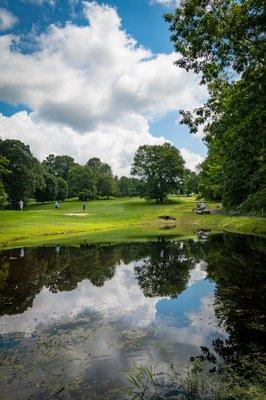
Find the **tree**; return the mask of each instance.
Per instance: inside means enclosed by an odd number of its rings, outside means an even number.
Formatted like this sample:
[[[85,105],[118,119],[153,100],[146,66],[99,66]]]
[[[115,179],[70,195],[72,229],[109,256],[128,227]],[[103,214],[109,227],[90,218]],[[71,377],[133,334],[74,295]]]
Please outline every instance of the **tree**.
[[[53,175],[48,173],[44,173],[43,177],[44,183],[43,183],[36,188],[35,195],[36,201],[39,202],[52,201],[56,199],[57,198],[58,190],[58,183],[57,178]]]
[[[225,208],[261,212],[266,206],[265,193],[266,189],[265,136],[265,70],[264,66],[265,40],[263,33],[265,29],[263,16],[264,4],[261,0],[244,0],[240,2],[236,0],[226,0],[207,2],[195,0],[186,0],[180,4],[174,15],[168,13],[165,17],[170,24],[171,38],[180,56],[176,63],[180,67],[202,74],[202,83],[207,83],[210,97],[207,102],[201,107],[191,112],[180,111],[182,117],[182,122],[188,125],[194,134],[200,125],[204,124],[205,140],[209,150],[208,156],[202,167],[200,187],[202,191],[209,192],[211,197],[221,197]]]
[[[8,204],[8,195],[4,187],[3,181],[3,177],[5,177],[9,175],[11,171],[8,168],[9,162],[4,156],[0,156],[0,209],[4,209]]]
[[[94,172],[92,170],[88,165],[82,166],[77,164],[70,169],[68,182],[69,188],[69,192],[70,196],[78,196],[80,192],[84,192],[88,193],[88,198],[94,199],[96,195],[96,189],[97,179]]]
[[[109,164],[105,163],[102,162],[99,158],[95,157],[89,160],[86,165],[92,170],[95,175],[96,179],[96,186],[97,196],[108,196],[112,194],[113,193],[112,186],[116,186],[115,185],[114,181],[113,184],[112,182],[113,177],[112,170]]]
[[[92,170],[96,175],[102,173],[112,175],[112,171],[110,165],[106,164],[108,163],[103,163],[99,158],[95,157],[88,160],[87,164]]]
[[[199,177],[194,171],[190,171],[189,169],[185,169],[184,174],[184,176],[182,188],[182,192],[186,194],[188,197],[190,194],[194,194],[198,193],[198,189]]]
[[[114,195],[117,191],[117,184],[113,176],[109,174],[101,174],[98,176],[97,183],[97,190],[99,195],[101,196],[105,196],[108,198],[110,197],[108,196]]]
[[[8,196],[6,192],[2,181],[0,179],[0,210],[6,209],[4,208],[7,207],[8,203]]]
[[[168,143],[161,145],[144,145],[139,147],[134,157],[131,174],[139,177],[145,182],[144,189],[144,196],[148,199],[155,199],[157,203],[162,204],[169,194],[177,191],[180,187],[184,169],[184,161],[178,150],[173,146]]]
[[[192,70],[197,73],[202,72],[202,82],[210,82],[219,77],[227,78],[227,82],[232,79],[232,72],[239,74],[262,67],[264,63],[265,47],[265,39],[264,35],[265,27],[265,22],[263,17],[264,5],[263,0],[244,0],[240,2],[236,0],[215,0],[211,1],[199,0],[184,0],[176,10],[174,14],[165,14],[165,20],[170,23],[171,39],[174,43],[175,49],[181,55],[176,62],[178,66],[187,70]]]
[[[222,166],[221,157],[218,151],[214,151],[210,148],[208,157],[206,158],[200,166],[199,181],[199,192],[201,196],[213,200],[222,200],[223,184],[223,171]]]
[[[140,195],[142,194],[141,190],[141,183],[139,179],[134,178],[130,177],[122,176],[118,181],[118,192],[121,197],[130,197]]]
[[[57,186],[58,190],[57,193],[56,200],[60,200],[62,201],[66,199],[67,199],[68,195],[68,185],[66,181],[63,178],[59,177],[57,179]]]
[[[26,201],[24,200],[34,195],[35,188],[41,174],[41,167],[39,161],[31,154],[30,147],[18,140],[5,139],[7,140],[0,140],[0,154],[6,158],[9,162],[8,167],[10,173],[3,176],[2,180],[6,191],[9,197],[12,207],[17,208],[20,200]]]
[[[44,167],[47,172],[63,179],[67,182],[70,169],[75,165],[74,159],[71,157],[67,155],[59,155],[55,156],[54,154],[50,154],[42,163]]]

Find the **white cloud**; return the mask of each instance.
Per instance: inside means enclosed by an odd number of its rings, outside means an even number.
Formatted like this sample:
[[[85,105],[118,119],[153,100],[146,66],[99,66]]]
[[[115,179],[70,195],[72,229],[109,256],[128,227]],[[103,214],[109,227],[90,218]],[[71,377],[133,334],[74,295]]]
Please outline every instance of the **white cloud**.
[[[190,273],[189,281],[187,286],[191,286],[198,282],[207,278],[207,273],[206,271],[207,263],[203,261],[200,261],[200,262],[196,264],[192,271]]]
[[[17,22],[18,20],[16,16],[15,16],[10,12],[5,9],[1,8],[0,9],[0,31],[3,31],[11,29]]]
[[[41,160],[51,153],[58,154],[68,154],[74,157],[77,162],[83,163],[87,162],[89,158],[96,156],[111,164],[114,173],[120,175],[129,175],[130,171],[130,166],[135,152],[139,145],[144,144],[161,144],[165,142],[165,138],[155,138],[149,132],[149,127],[145,118],[137,114],[133,114],[109,124],[99,124],[95,130],[89,131],[82,135],[66,125],[57,125],[49,122],[39,121],[34,118],[33,113],[28,114],[24,111],[15,114],[11,117],[6,117],[0,114],[0,132],[3,139],[11,138],[20,140],[30,145],[33,153]]]
[[[151,5],[156,4],[163,5],[169,7],[177,7],[178,4],[179,6],[180,0],[151,0],[150,3]]]
[[[140,144],[163,143],[164,139],[154,138],[149,132],[149,122],[172,110],[193,108],[198,105],[205,94],[204,88],[197,86],[196,76],[174,66],[173,62],[176,58],[176,54],[152,54],[149,50],[142,47],[121,28],[121,21],[115,9],[106,5],[100,5],[95,2],[84,2],[84,13],[88,21],[88,26],[79,26],[69,23],[64,27],[51,25],[45,34],[33,37],[36,48],[34,52],[25,54],[17,50],[17,46],[12,46],[14,40],[19,43],[20,38],[10,35],[0,36],[0,70],[0,100],[14,104],[25,103],[34,111],[28,116],[24,113],[19,113],[8,119],[1,117],[1,125],[0,136],[18,138],[31,146],[33,152],[41,158],[52,152],[73,154],[79,162],[86,161],[91,155],[96,155],[111,163],[115,173],[128,173],[130,162],[135,151]]]
[[[25,1],[32,4],[39,6],[47,4],[51,6],[54,6],[57,2],[57,0],[23,0]]]
[[[217,336],[218,333],[219,336],[226,337],[227,335],[225,329],[219,322],[216,316],[215,311],[214,302],[215,304],[215,298],[214,293],[205,297],[201,298],[201,305],[200,310],[194,311],[189,313],[188,316],[191,326],[196,328],[198,332],[201,332],[203,337],[207,337],[213,333]]]
[[[196,171],[196,166],[204,161],[204,158],[198,154],[191,152],[185,148],[181,148],[180,151],[181,154],[185,161],[185,166],[191,170],[194,171]]]
[[[121,263],[117,268],[114,276],[111,280],[107,280],[102,287],[96,287],[88,280],[84,280],[78,284],[77,288],[69,292],[64,291],[55,294],[44,288],[35,298],[31,307],[21,314],[1,317],[1,333],[19,332],[32,333],[36,328],[53,324],[59,321],[65,321],[73,319],[86,310],[97,313],[103,319],[110,321],[114,321],[119,320],[134,328],[146,327],[152,323],[156,316],[156,304],[160,298],[153,298],[145,297],[140,288],[134,274],[133,263],[126,265]]]

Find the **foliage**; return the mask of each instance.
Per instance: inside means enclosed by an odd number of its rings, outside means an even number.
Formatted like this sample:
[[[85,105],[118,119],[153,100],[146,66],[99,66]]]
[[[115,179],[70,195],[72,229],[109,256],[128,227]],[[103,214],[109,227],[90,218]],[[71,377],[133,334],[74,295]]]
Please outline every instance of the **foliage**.
[[[97,187],[98,195],[103,196],[107,196],[105,197],[109,198],[109,196],[115,195],[117,192],[117,186],[116,181],[113,177],[112,175],[103,173],[98,176],[97,185]]]
[[[171,38],[180,57],[176,62],[178,66],[201,74],[203,83],[207,83],[210,96],[206,104],[192,112],[180,111],[183,117],[182,122],[188,125],[194,134],[200,125],[204,124],[205,140],[209,149],[208,157],[202,165],[200,189],[203,195],[208,195],[212,198],[221,198],[224,206],[228,209],[236,209],[260,212],[266,205],[261,196],[266,185],[265,148],[265,76],[264,59],[265,49],[263,5],[262,0],[245,0],[241,2],[235,0],[209,1],[188,0],[181,2],[174,15],[168,14],[164,17],[170,24]]]
[[[181,191],[188,196],[192,194],[197,194],[198,192],[199,177],[196,172],[192,171],[188,170],[190,169],[185,169],[184,174],[183,182],[182,186]]]
[[[111,167],[106,163],[103,163],[99,158],[95,157],[88,160],[87,164],[92,170],[96,175],[101,174],[107,174],[111,175],[112,173]]]
[[[2,179],[10,174],[10,170],[8,168],[9,162],[5,157],[0,155],[0,209],[4,209],[8,204],[8,195],[4,187],[3,181]]]
[[[6,206],[7,208],[8,202],[8,196],[6,192],[2,181],[0,179],[0,210],[3,210]]]
[[[62,201],[66,199],[67,199],[68,195],[68,185],[66,181],[63,178],[59,177],[57,179],[57,191],[56,200],[58,200]]]
[[[180,187],[184,169],[184,161],[176,148],[168,143],[161,145],[144,145],[139,147],[134,157],[131,174],[139,177],[145,182],[144,191],[144,197],[148,199],[155,199],[157,204],[158,203],[162,204],[170,193],[176,193]]]
[[[234,0],[208,1],[199,0],[184,0],[176,10],[174,14],[165,14],[166,21],[170,23],[171,39],[174,43],[176,51],[182,55],[176,62],[177,65],[188,70],[192,70],[197,73],[202,72],[202,82],[209,82],[221,76],[231,78],[232,72],[239,74],[257,68],[263,64],[265,51],[264,28],[264,20],[263,16],[264,8],[264,2],[261,0],[245,0],[241,2]]]
[[[149,251],[150,257],[143,260],[141,264],[135,267],[135,274],[138,281],[139,285],[146,297],[165,296],[170,296],[173,298],[178,296],[185,288],[188,281],[191,264],[190,258],[184,259],[184,250],[182,246],[165,240],[160,240],[159,242],[151,243],[149,246]]]
[[[7,140],[0,140],[0,153],[9,161],[8,168],[11,172],[2,178],[6,192],[7,192],[13,208],[18,208],[18,202],[21,200],[25,201],[27,197],[32,196],[35,190],[36,185],[41,175],[41,168],[39,162],[32,154],[30,150],[30,147],[18,140],[5,139]]]
[[[82,190],[82,191],[78,193],[78,198],[80,201],[84,201],[83,202],[88,200],[89,198],[90,200],[90,196],[91,196],[89,191],[87,190]]]
[[[200,167],[199,182],[198,186],[200,195],[203,197],[214,200],[221,200],[222,196],[223,182],[223,175],[222,168],[219,157],[217,152],[210,150],[207,159],[202,163]]]
[[[67,182],[69,173],[71,167],[73,167],[75,163],[73,158],[67,155],[59,155],[55,156],[54,154],[50,154],[42,163],[44,167],[47,172],[63,179]]]
[[[262,400],[265,398],[264,381],[259,381],[255,382],[254,380],[248,381],[236,373],[230,365],[224,365],[220,364],[219,372],[211,373],[207,371],[210,365],[196,358],[188,364],[184,372],[180,366],[173,363],[165,373],[157,373],[156,368],[152,367],[145,367],[134,364],[131,368],[124,370],[124,377],[127,383],[127,388],[120,388],[120,392],[124,394],[126,400],[163,400],[168,398],[175,400],[226,400],[230,399],[239,400]],[[259,368],[263,368],[262,363]]]
[[[69,188],[69,192],[70,196],[77,196],[81,192],[85,191],[89,193],[89,198],[93,200],[96,196],[97,190],[96,186],[97,182],[97,178],[95,174],[92,170],[88,165],[82,166],[77,164],[70,169],[68,182]]]
[[[123,176],[119,179],[118,184],[118,191],[120,196],[123,197],[130,197],[136,195],[136,188],[135,181],[138,181],[134,178]]]
[[[47,173],[43,173],[43,180],[44,182],[36,188],[35,195],[36,201],[39,202],[52,201],[56,199],[58,195],[58,181],[56,177],[51,174]]]
[[[86,165],[91,168],[96,178],[96,186],[97,196],[104,196],[108,197],[116,192],[116,183],[113,177],[112,171],[110,165],[106,164],[108,163],[103,163],[99,158],[95,157],[89,160]]]

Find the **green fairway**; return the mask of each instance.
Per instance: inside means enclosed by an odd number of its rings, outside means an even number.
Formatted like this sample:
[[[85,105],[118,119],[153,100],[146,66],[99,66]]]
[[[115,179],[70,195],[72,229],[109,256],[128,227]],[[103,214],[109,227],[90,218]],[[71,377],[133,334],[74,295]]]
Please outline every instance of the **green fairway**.
[[[106,200],[87,201],[85,213],[82,209],[83,202],[72,200],[62,203],[59,210],[55,210],[52,203],[41,205],[37,204],[28,206],[24,211],[0,211],[0,247],[7,247],[43,243],[80,241],[81,237],[94,241],[117,241],[142,238],[149,238],[161,235],[169,235],[186,237],[190,236],[199,229],[211,229],[217,231],[224,229],[243,233],[260,234],[266,234],[266,220],[253,217],[233,217],[219,214],[205,215],[196,215],[191,211],[196,200],[192,197],[172,197],[165,205],[157,205],[139,198],[122,198]],[[162,215],[170,215],[175,217],[177,221],[165,222],[157,217]],[[213,210],[217,208],[216,203],[208,203]]]

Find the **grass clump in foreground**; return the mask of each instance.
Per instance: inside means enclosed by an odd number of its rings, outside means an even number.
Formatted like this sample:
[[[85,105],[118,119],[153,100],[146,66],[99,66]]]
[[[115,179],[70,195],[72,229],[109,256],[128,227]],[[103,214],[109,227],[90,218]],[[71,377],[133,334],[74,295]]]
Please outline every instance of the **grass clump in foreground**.
[[[7,247],[44,243],[62,243],[68,241],[79,240],[83,237],[91,241],[122,241],[139,238],[150,238],[161,235],[165,235],[188,237],[199,229],[226,230],[234,232],[256,234],[266,234],[266,220],[253,217],[229,216],[220,214],[202,215],[197,215],[191,212],[196,199],[192,197],[182,197],[172,196],[164,205],[158,205],[153,202],[147,202],[143,199],[137,198],[117,198],[109,200],[97,200],[87,202],[85,213],[82,209],[83,203],[74,199],[63,202],[59,210],[55,210],[53,204],[49,203],[43,204],[32,204],[23,211],[0,211],[0,247]],[[158,219],[160,215],[173,215],[177,220],[168,222]],[[209,202],[211,209],[217,209],[217,204]]]
[[[258,368],[259,373],[248,379],[239,373],[232,365],[222,364],[213,368],[213,364],[204,362],[197,357],[187,365],[185,369],[172,364],[167,372],[163,373],[156,373],[156,368],[150,368],[134,365],[129,369],[124,371],[124,376],[127,386],[119,390],[127,400],[162,400],[166,399],[181,400],[264,400],[266,395],[265,388],[265,381],[262,371]]]

